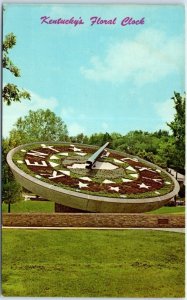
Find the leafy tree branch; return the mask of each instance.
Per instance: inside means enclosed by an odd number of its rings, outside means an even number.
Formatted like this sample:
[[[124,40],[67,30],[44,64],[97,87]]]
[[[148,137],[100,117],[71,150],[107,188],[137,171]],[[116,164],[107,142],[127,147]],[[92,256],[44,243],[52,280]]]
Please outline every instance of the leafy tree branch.
[[[14,64],[10,59],[8,55],[9,55],[9,50],[13,48],[16,44],[16,36],[12,33],[10,33],[5,36],[2,47],[3,53],[2,64],[3,68],[9,70],[15,77],[19,77],[21,76],[19,68],[16,66]],[[20,102],[22,98],[23,99],[27,99],[30,100],[30,95],[27,91],[23,90],[20,90],[16,85],[9,83],[3,87],[2,96],[3,101],[8,105],[11,105],[12,102]]]

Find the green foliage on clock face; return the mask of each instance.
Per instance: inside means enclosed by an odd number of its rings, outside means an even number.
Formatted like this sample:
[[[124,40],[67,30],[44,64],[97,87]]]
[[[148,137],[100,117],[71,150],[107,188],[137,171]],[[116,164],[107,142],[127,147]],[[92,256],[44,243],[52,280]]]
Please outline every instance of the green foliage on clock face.
[[[139,179],[139,175],[136,171],[126,169],[129,165],[126,161],[122,163],[114,162],[112,156],[104,158],[100,158],[99,161],[112,163],[112,164],[117,166],[118,168],[112,170],[94,169],[90,170],[85,168],[80,169],[78,168],[68,168],[68,166],[71,166],[75,163],[81,164],[85,164],[87,160],[91,154],[90,153],[83,156],[78,155],[73,152],[68,151],[68,156],[62,156],[57,153],[52,154],[47,157],[46,161],[54,162],[58,162],[58,166],[54,166],[53,170],[62,170],[66,171],[69,170],[71,174],[71,178],[75,179],[79,179],[81,177],[89,177],[93,181],[98,184],[102,185],[103,180],[110,180],[115,181],[116,184],[122,184],[122,178],[133,180]],[[102,190],[95,192],[86,189],[80,190],[82,189],[77,190],[77,188],[69,186],[61,182],[53,182],[53,186],[58,186],[64,189],[75,191],[81,193],[87,194],[107,197],[114,198],[119,198],[140,199],[161,196],[167,194],[173,190],[174,184],[172,180],[166,173],[162,171],[159,175],[163,179],[164,183],[162,187],[158,190],[160,194],[155,194],[155,191],[151,191],[131,193],[125,193],[124,195],[117,192],[110,193]],[[14,154],[13,159],[14,163],[22,170],[26,173],[34,177],[38,174],[29,169],[27,165],[24,163],[25,155],[28,150],[33,150],[42,152],[41,145],[39,144],[34,144],[31,146],[27,146],[23,149],[27,151],[25,152],[19,151]],[[50,179],[41,176],[40,180],[47,183],[51,184],[52,182]],[[53,147],[68,146],[67,144],[53,144],[52,143]],[[149,163],[145,164],[144,162],[144,167],[150,167]],[[135,179],[132,175],[137,173],[138,177]],[[59,159],[50,158],[54,155]],[[151,167],[152,170],[156,170],[156,165],[155,168]],[[19,161],[24,161],[20,165]],[[81,146],[84,151],[84,146],[81,145]],[[92,152],[95,153],[95,147]],[[125,156],[125,154],[121,153],[121,154]]]

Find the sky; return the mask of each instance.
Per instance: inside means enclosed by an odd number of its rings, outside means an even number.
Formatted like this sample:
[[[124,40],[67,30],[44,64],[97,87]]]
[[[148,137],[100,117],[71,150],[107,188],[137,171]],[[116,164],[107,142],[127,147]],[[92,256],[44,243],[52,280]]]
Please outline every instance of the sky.
[[[3,36],[11,32],[15,33],[17,40],[16,46],[9,51],[9,57],[21,71],[21,77],[17,78],[5,69],[3,73],[3,84],[14,83],[20,88],[26,89],[31,95],[31,101],[23,100],[19,103],[14,103],[10,106],[3,105],[3,136],[7,137],[19,117],[28,115],[29,110],[50,109],[66,123],[70,136],[82,133],[89,135],[100,132],[116,132],[125,134],[132,130],[140,130],[152,132],[162,129],[170,130],[166,123],[172,120],[175,112],[171,98],[175,91],[183,94],[185,89],[184,66],[184,5],[133,5],[121,4],[117,5],[75,4],[11,4],[6,4],[3,20]],[[73,16],[76,21],[81,19],[84,24],[48,24],[42,21],[44,16],[50,17],[46,20],[70,20]],[[115,24],[91,24],[91,17],[101,18]],[[140,24],[126,24],[121,21],[128,17],[135,21],[142,20]]]

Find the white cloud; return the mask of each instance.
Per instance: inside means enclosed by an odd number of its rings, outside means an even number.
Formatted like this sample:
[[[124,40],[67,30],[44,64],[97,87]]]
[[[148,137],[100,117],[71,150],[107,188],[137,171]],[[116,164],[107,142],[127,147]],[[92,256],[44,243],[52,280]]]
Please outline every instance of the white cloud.
[[[11,106],[3,105],[3,137],[7,137],[10,131],[13,127],[19,117],[23,117],[28,114],[29,110],[33,110],[34,111],[38,109],[49,109],[53,111],[56,107],[57,107],[58,103],[56,99],[52,97],[48,98],[44,98],[40,96],[33,92],[29,91],[29,92],[31,96],[31,100],[23,100],[20,102],[15,102],[10,105]]]
[[[74,116],[75,114],[75,112],[73,108],[71,107],[65,107],[67,108],[63,108],[61,112],[61,115],[63,119],[66,118],[70,118]]]
[[[86,115],[82,113],[81,113],[73,108],[74,107],[68,106],[70,107],[64,107],[61,112],[61,116],[64,121],[75,120],[84,120],[86,117]]]
[[[175,110],[174,105],[171,99],[169,99],[161,103],[156,103],[155,105],[155,109],[157,113],[160,117],[165,123],[167,122],[171,122],[174,118]]]
[[[113,82],[121,82],[128,79],[132,81],[137,85],[141,85],[159,80],[163,78],[171,73],[180,71],[184,63],[184,49],[182,41],[179,37],[170,37],[158,30],[152,29],[147,29],[136,36],[134,39],[121,41],[110,46],[107,51],[104,59],[97,56],[93,56],[90,61],[92,66],[89,68],[85,67],[81,67],[81,72],[85,77],[96,81],[103,80]]]
[[[85,135],[85,127],[84,127],[79,123],[81,122],[85,123],[87,119],[86,115],[82,113],[70,106],[66,107],[64,107],[61,112],[61,116],[63,120],[67,125],[69,134],[71,136],[76,136],[77,134],[84,133]]]
[[[85,129],[79,124],[75,122],[76,123],[72,123],[68,124],[68,131],[70,136],[76,136],[76,135],[81,133],[85,133]]]

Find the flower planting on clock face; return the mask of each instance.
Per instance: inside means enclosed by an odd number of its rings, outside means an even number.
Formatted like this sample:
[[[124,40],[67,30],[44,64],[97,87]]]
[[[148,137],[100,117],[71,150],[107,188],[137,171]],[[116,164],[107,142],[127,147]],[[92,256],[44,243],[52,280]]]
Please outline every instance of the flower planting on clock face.
[[[130,156],[124,153],[118,153],[109,149],[100,156],[91,169],[86,168],[86,163],[88,159],[98,148],[84,145],[64,144],[55,144],[47,145],[43,144],[24,147],[13,155],[13,162],[21,169],[28,174],[42,181],[77,192],[100,196],[126,198],[143,198],[158,197],[166,194],[172,191],[174,185],[172,179],[162,170],[158,167],[145,162],[138,158]]]

